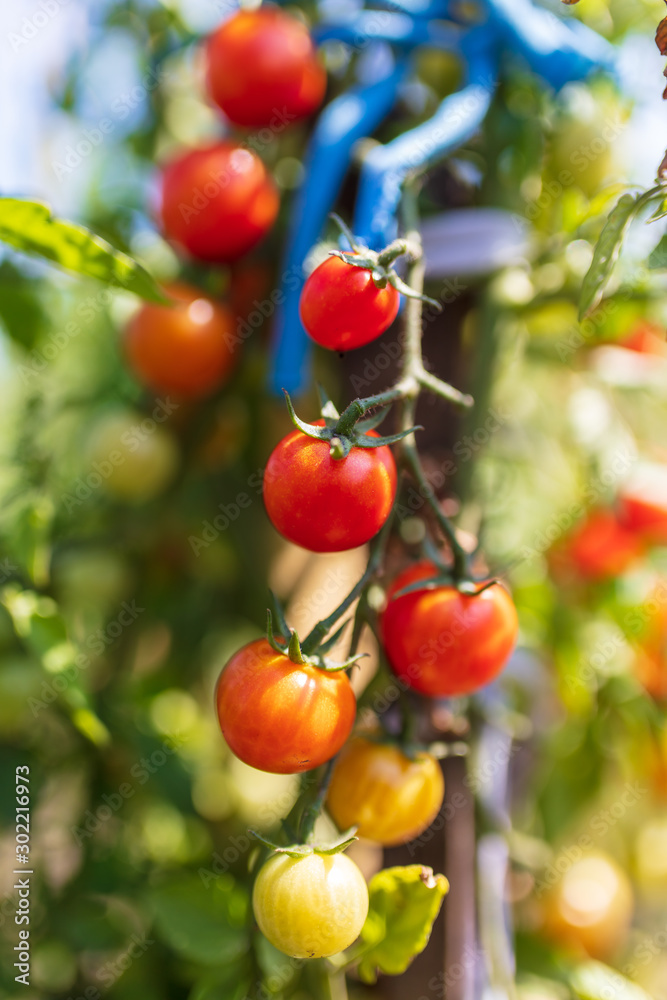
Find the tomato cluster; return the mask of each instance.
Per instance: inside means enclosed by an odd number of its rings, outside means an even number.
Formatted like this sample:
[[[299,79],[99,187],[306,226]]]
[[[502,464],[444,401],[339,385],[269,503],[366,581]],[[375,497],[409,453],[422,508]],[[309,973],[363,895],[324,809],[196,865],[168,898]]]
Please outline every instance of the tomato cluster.
[[[163,233],[187,257],[209,264],[233,264],[254,248],[270,231],[279,212],[278,190],[262,160],[246,143],[227,138],[176,154],[162,169],[158,214]],[[323,100],[327,77],[305,25],[277,7],[263,6],[258,10],[238,10],[210,36],[204,48],[208,94],[230,122],[239,127],[269,129],[277,133],[313,112]],[[175,306],[145,305],[133,318],[125,332],[125,351],[130,368],[142,383],[158,392],[171,392],[183,398],[198,398],[214,392],[228,377],[234,361],[234,317],[228,309],[192,288],[177,285],[165,290]]]

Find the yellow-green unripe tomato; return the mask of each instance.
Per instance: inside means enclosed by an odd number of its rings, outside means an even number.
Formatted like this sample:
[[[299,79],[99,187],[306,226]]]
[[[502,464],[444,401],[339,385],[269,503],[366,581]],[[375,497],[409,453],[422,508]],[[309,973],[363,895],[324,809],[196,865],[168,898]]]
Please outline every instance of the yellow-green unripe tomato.
[[[160,494],[173,478],[178,467],[179,453],[175,440],[154,417],[131,411],[117,411],[109,414],[96,425],[92,433],[87,451],[90,472],[82,477],[84,484],[93,489],[100,485],[107,493],[118,499],[137,503],[149,500]]]
[[[263,865],[256,879],[253,894],[254,914],[261,931],[275,947],[290,956],[301,959],[327,957],[342,951],[358,937],[368,912],[369,900],[366,883],[359,869],[348,857],[341,853],[329,856],[315,853],[304,857],[291,857],[286,854],[275,854]]]

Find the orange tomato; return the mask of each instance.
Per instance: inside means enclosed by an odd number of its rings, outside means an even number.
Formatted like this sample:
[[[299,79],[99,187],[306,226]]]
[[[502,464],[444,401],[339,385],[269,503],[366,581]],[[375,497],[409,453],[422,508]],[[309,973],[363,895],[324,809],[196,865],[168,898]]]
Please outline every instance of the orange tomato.
[[[295,663],[286,655],[275,651],[264,638],[240,648],[223,670],[218,683],[216,697],[218,717],[223,735],[234,754],[245,763],[257,769],[274,773],[295,773],[316,768],[336,754],[349,736],[356,715],[356,700],[347,675],[343,672],[326,672],[313,666]]]
[[[430,825],[439,811],[444,795],[444,781],[438,761],[429,753],[421,752],[410,758],[395,746],[358,737],[346,744],[336,762],[327,796],[327,809],[341,831],[356,825],[359,835],[384,845],[394,845],[411,841]]]
[[[130,367],[142,383],[159,392],[172,393],[180,397],[196,398],[210,394],[226,379],[236,361],[237,345],[232,314],[226,307],[204,295],[197,288],[184,284],[175,284],[166,289],[174,304],[165,306],[145,302],[130,320],[124,332],[124,350]]]
[[[599,509],[590,513],[560,542],[550,551],[549,562],[555,577],[573,576],[588,581],[601,581],[619,576],[641,557],[644,551],[644,545],[641,539],[621,523],[613,510]]]
[[[571,950],[602,960],[609,960],[622,946],[628,934],[634,907],[633,891],[629,878],[614,860],[602,852],[594,852],[573,863],[545,899],[543,928],[546,935],[555,942]]]

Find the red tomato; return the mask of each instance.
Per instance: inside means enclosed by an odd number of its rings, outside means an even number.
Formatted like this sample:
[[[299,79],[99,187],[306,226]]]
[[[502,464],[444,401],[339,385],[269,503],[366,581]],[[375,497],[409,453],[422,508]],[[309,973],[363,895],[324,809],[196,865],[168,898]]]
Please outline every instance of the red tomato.
[[[664,333],[660,328],[647,322],[638,323],[627,337],[615,342],[617,346],[643,354],[662,356],[667,356],[667,346]]]
[[[381,633],[383,645],[394,672],[415,690],[432,697],[470,694],[492,681],[504,667],[515,645],[518,629],[516,610],[509,594],[498,584],[493,584],[476,596],[464,595],[449,585],[414,591],[399,597],[393,597],[398,591],[415,582],[437,575],[436,567],[426,559],[404,570],[393,582],[388,591],[388,603],[381,617]]]
[[[395,496],[397,479],[395,461],[388,446],[369,449],[354,447],[345,459],[335,459],[330,456],[328,442],[315,439],[296,429],[280,441],[268,460],[264,477],[264,502],[270,519],[276,528],[285,538],[313,552],[333,552],[344,551],[364,544],[380,530],[390,514]],[[378,437],[377,432],[369,431],[367,436]],[[323,427],[324,420],[314,422]]]
[[[253,153],[230,142],[222,142],[186,152],[167,165],[162,178],[161,218],[165,235],[184,247],[194,257],[209,262],[226,262],[235,260],[245,254],[263,238],[276,220],[279,204],[277,191],[261,160]]]
[[[305,283],[300,300],[300,316],[306,331],[316,343],[331,350],[344,351],[362,346],[377,338],[388,329],[397,315],[400,299],[398,291],[390,285],[380,290],[374,283],[370,270],[351,265],[335,256],[330,256],[316,268]]]
[[[236,341],[233,316],[226,307],[205,296],[196,288],[183,284],[169,286],[167,293],[176,301],[172,306],[144,303],[131,319],[124,332],[124,348],[130,367],[141,381],[156,391],[194,398],[210,393],[225,379],[234,364]]]
[[[308,30],[299,20],[272,6],[263,6],[258,10],[240,10],[222,24],[210,37],[207,44],[207,76],[210,96],[234,124],[255,128],[267,127],[280,133],[287,125],[312,113],[323,101],[326,85],[326,73],[318,59]]]
[[[618,502],[619,520],[623,527],[645,539],[650,544],[663,545],[667,544],[667,466],[657,463],[641,463],[629,481],[620,492]]]
[[[643,543],[636,534],[622,525],[613,511],[599,509],[590,513],[570,534],[567,538],[553,549],[550,558],[550,565],[556,575],[575,575],[585,580],[599,581],[619,576],[640,557],[644,549]]]
[[[295,664],[287,656],[273,650],[266,639],[259,639],[241,648],[224,667],[219,680],[216,695],[218,717],[225,740],[237,757],[249,766],[272,773],[297,773],[315,768],[335,755],[348,738],[355,719],[356,701],[347,675],[343,672],[328,673],[313,666]]]

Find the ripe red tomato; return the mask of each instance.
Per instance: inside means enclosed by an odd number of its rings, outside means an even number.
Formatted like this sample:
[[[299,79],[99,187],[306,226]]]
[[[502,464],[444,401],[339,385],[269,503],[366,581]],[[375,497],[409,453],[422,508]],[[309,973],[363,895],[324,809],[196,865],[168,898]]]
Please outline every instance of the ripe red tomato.
[[[359,835],[388,846],[408,842],[425,830],[438,814],[444,796],[444,782],[438,761],[430,753],[420,752],[411,760],[396,746],[359,737],[351,740],[346,744],[336,761],[327,796],[327,809],[341,831],[357,826]]]
[[[296,429],[280,441],[270,456],[265,470],[263,494],[267,513],[274,526],[285,538],[313,552],[335,552],[344,551],[364,544],[380,530],[390,514],[395,496],[397,479],[395,461],[388,446],[371,449],[353,447],[346,458],[336,460],[330,456],[329,443],[310,437]],[[367,436],[378,437],[375,431],[369,431]],[[324,420],[314,422],[323,427]]]
[[[218,717],[225,740],[238,758],[254,768],[273,773],[297,773],[315,768],[335,755],[349,736],[356,715],[356,700],[347,676],[343,671],[329,673],[312,666],[295,664],[287,655],[276,652],[265,639],[259,639],[241,648],[224,667],[219,680],[216,695]]]
[[[130,367],[141,381],[156,391],[194,398],[210,393],[226,378],[236,360],[234,351],[236,343],[233,315],[226,307],[205,296],[193,286],[175,283],[166,290],[175,303],[169,306],[150,303],[144,303],[131,319],[124,332],[124,348]]]
[[[220,142],[184,153],[168,164],[164,170],[162,180],[161,219],[166,236],[182,246],[194,257],[208,262],[227,262],[235,260],[245,254],[263,238],[275,221],[279,205],[277,191],[261,160],[251,151],[230,142]]]
[[[398,313],[400,298],[398,291],[389,284],[382,290],[375,285],[370,270],[352,265],[335,256],[330,256],[315,269],[305,283],[300,300],[300,316],[306,331],[315,342],[331,350],[344,351],[362,346],[377,338],[389,328]]]
[[[414,591],[398,597],[392,596],[410,584],[437,575],[436,567],[427,559],[410,567],[397,576],[388,590],[388,603],[381,617],[381,633],[383,645],[394,672],[413,689],[430,696],[449,696],[470,694],[492,681],[504,667],[514,647],[518,631],[518,618],[511,597],[502,586],[494,583],[477,596],[464,595],[449,585]]]
[[[619,521],[624,528],[638,535],[649,544],[660,545],[667,545],[667,466],[657,463],[641,463],[630,480],[620,492],[618,500],[618,513]]]
[[[556,545],[550,555],[550,565],[556,576],[574,575],[589,581],[600,581],[620,576],[644,552],[644,545],[639,537],[620,523],[613,510],[599,509],[590,513],[561,543]]]
[[[326,85],[326,73],[318,59],[308,30],[300,21],[273,6],[264,6],[256,10],[240,10],[222,24],[210,37],[207,44],[207,77],[210,96],[234,124],[254,128],[268,127],[278,133],[291,123],[312,113],[323,101]]]

